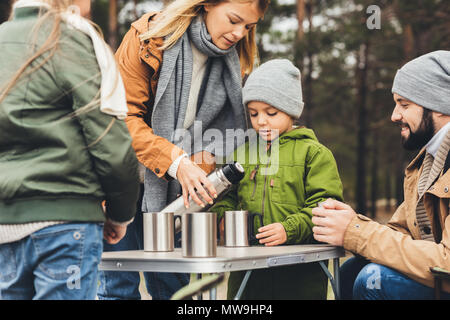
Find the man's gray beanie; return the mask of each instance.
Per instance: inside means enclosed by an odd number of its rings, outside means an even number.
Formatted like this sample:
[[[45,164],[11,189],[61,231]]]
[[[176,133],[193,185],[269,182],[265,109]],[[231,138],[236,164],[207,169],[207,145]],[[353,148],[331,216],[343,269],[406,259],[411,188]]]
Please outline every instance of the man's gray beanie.
[[[423,55],[405,64],[397,73],[394,79],[392,93],[395,93],[409,100],[422,107],[448,115],[450,115],[450,51],[439,50]]]
[[[260,101],[268,104],[279,110],[284,112],[294,118],[299,118],[303,110],[301,79],[300,71],[288,59],[274,59],[262,64],[250,74],[243,88],[243,101],[245,106],[251,101]]]

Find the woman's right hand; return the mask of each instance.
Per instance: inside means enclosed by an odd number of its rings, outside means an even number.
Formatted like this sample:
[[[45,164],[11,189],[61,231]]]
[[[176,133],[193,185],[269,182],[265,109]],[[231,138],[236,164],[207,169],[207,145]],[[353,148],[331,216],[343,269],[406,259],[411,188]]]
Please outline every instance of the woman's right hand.
[[[185,207],[189,209],[189,195],[195,203],[202,207],[205,206],[204,202],[200,199],[199,194],[204,200],[204,201],[210,204],[213,204],[213,200],[212,197],[217,198],[217,192],[212,184],[207,177],[206,173],[196,164],[187,158],[183,158],[180,162],[178,167],[177,174],[177,179],[182,186],[182,190]]]

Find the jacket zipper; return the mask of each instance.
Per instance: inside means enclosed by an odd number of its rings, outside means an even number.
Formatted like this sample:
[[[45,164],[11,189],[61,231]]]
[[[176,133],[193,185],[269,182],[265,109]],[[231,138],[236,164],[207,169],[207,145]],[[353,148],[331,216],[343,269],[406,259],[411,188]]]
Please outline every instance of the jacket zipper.
[[[268,160],[266,167],[266,169],[264,181],[264,185],[262,201],[262,210],[261,214],[262,214],[264,220],[265,201],[266,190],[267,178],[267,170],[270,164],[270,160],[271,156],[270,154],[271,150],[271,143],[268,147],[267,151],[269,155]]]
[[[253,200],[255,195],[257,183],[256,180],[256,175],[259,168],[259,164],[257,164],[255,168],[252,171],[250,175],[250,179],[254,181],[254,186],[253,191],[251,197],[252,201]]]

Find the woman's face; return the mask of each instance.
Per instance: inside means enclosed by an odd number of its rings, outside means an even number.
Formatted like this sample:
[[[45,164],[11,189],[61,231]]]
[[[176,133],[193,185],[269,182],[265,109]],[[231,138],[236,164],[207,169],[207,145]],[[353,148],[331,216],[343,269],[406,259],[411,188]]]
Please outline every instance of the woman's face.
[[[205,18],[205,23],[208,31],[212,38],[213,43],[220,49],[225,50],[229,48],[247,35],[247,34],[256,24],[262,15],[258,5],[258,1],[253,1],[244,3],[233,1],[224,1],[214,5],[205,5],[205,9],[206,13]]]

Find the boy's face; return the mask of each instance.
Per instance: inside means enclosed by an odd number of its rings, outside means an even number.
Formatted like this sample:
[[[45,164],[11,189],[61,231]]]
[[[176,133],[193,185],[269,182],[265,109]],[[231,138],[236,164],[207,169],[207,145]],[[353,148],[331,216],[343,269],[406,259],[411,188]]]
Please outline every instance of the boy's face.
[[[266,103],[258,101],[252,101],[247,104],[249,112],[252,125],[255,130],[259,135],[263,139],[267,141],[271,141],[275,139],[282,134],[291,130],[293,125],[293,119],[287,114],[277,109]]]

